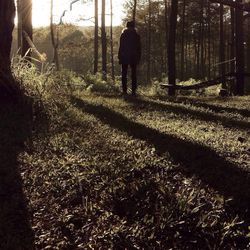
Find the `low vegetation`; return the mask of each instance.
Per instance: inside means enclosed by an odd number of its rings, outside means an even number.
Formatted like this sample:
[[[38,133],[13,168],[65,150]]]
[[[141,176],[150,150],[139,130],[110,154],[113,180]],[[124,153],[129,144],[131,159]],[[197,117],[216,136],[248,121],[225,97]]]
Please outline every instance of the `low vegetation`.
[[[15,234],[3,247],[13,248],[17,241],[26,246],[34,244],[37,249],[200,249],[246,249],[250,247],[249,180],[250,150],[249,132],[250,116],[249,97],[233,97],[229,98],[186,96],[175,98],[167,98],[160,95],[147,96],[144,90],[138,98],[122,98],[115,84],[102,82],[99,77],[88,76],[83,79],[67,71],[55,76],[49,67],[44,73],[40,73],[32,67],[24,67],[20,61],[16,66],[15,74],[24,88],[26,95],[24,103],[26,108],[33,106],[30,118],[19,116],[18,129],[25,128],[24,138],[14,140],[13,144],[20,145],[18,149],[6,155],[6,162],[13,158],[14,153],[21,167],[12,169],[23,181],[23,195],[20,181],[13,186],[17,188],[17,194],[9,204],[5,214],[21,206],[24,212],[15,215],[16,221],[25,221],[21,234]],[[0,130],[9,136],[13,133],[12,126],[6,126]],[[14,183],[10,174],[5,181],[10,186]],[[9,233],[13,222],[9,222],[9,229]],[[29,217],[31,225],[26,222]],[[19,203],[15,202],[18,196]]]

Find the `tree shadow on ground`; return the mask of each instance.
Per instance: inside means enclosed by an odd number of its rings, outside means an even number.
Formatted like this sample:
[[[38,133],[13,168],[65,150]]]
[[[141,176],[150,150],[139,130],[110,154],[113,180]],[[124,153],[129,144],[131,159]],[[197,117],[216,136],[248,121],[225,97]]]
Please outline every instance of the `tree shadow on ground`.
[[[241,115],[244,117],[250,117],[250,110],[246,109],[247,108],[239,109],[241,108],[228,107],[220,106],[203,102],[198,100],[198,101],[194,99],[182,97],[179,97],[173,102],[178,103],[189,104],[196,107],[200,107],[211,110],[212,111],[218,113],[224,112],[240,114]],[[215,101],[217,100],[219,99],[215,99]],[[162,100],[164,100],[163,98]]]
[[[179,169],[187,176],[194,174],[211,187],[227,198],[233,198],[231,205],[246,221],[249,221],[250,195],[248,191],[250,188],[250,176],[249,172],[242,169],[218,155],[215,151],[208,147],[194,142],[184,140],[171,135],[165,134],[157,130],[136,122],[129,120],[128,118],[121,114],[101,105],[95,105],[74,97],[73,96],[72,101],[77,107],[82,109],[86,112],[95,116],[102,122],[131,136],[138,139],[143,140],[154,146],[158,154],[169,153],[175,163],[179,163],[184,167]]]
[[[29,220],[26,201],[22,188],[22,181],[18,161],[18,155],[24,146],[25,141],[31,133],[31,115],[29,105],[16,103],[17,104],[9,103],[5,103],[1,102],[0,109],[0,249],[3,250],[27,249],[28,250],[33,249],[33,234]]]
[[[194,119],[197,119],[208,122],[219,122],[225,127],[234,127],[240,129],[249,130],[250,128],[250,123],[246,121],[236,120],[229,117],[219,115],[210,113],[205,112],[207,111],[193,110],[189,108],[191,107],[179,106],[175,106],[173,102],[173,104],[169,103],[161,103],[153,101],[149,99],[133,98],[128,98],[125,100],[137,106],[141,105],[145,106],[150,109],[162,111],[172,112],[183,115],[188,115]]]

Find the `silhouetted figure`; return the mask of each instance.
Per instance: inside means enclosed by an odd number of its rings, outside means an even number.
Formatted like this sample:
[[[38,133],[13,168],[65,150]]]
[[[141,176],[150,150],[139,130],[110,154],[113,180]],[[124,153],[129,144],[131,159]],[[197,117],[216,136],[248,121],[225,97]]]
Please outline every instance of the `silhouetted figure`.
[[[119,62],[122,66],[122,84],[123,94],[127,94],[127,78],[128,66],[132,67],[131,68],[132,80],[132,95],[136,95],[137,83],[137,65],[139,64],[141,56],[141,43],[139,34],[136,31],[135,27],[135,23],[132,21],[128,22],[127,23],[127,27],[122,33],[120,39],[120,44],[118,58],[119,58]]]

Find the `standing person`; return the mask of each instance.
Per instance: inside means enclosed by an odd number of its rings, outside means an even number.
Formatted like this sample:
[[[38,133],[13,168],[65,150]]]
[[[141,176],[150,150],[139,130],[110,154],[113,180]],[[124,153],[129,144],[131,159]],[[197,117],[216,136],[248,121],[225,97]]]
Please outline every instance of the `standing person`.
[[[137,65],[139,64],[141,56],[141,43],[139,34],[136,31],[135,27],[135,23],[134,21],[131,21],[127,22],[127,27],[122,33],[120,39],[120,43],[119,52],[118,56],[119,62],[122,66],[122,86],[123,94],[127,96],[127,79],[128,67],[129,65],[131,69],[132,87],[132,95],[136,96],[137,84]]]

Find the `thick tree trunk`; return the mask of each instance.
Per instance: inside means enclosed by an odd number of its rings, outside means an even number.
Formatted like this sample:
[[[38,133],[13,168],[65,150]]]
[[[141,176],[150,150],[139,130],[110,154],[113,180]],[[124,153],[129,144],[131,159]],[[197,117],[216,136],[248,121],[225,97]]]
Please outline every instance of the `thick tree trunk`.
[[[168,77],[169,85],[173,86],[169,88],[168,94],[171,96],[175,95],[176,75],[176,61],[175,57],[176,39],[177,17],[178,13],[178,0],[172,0],[171,3],[171,9],[169,27],[169,32],[168,51]]]
[[[99,35],[99,25],[98,21],[99,23],[98,12],[98,0],[95,0],[95,26],[94,43],[94,73],[95,75],[98,71],[98,58],[99,58],[98,54],[99,38],[98,33]]]
[[[13,95],[15,90],[16,90],[15,84],[11,73],[11,63],[10,56],[12,40],[12,34],[14,27],[15,7],[14,0],[0,0],[0,56],[0,98],[4,97],[5,96]]]

